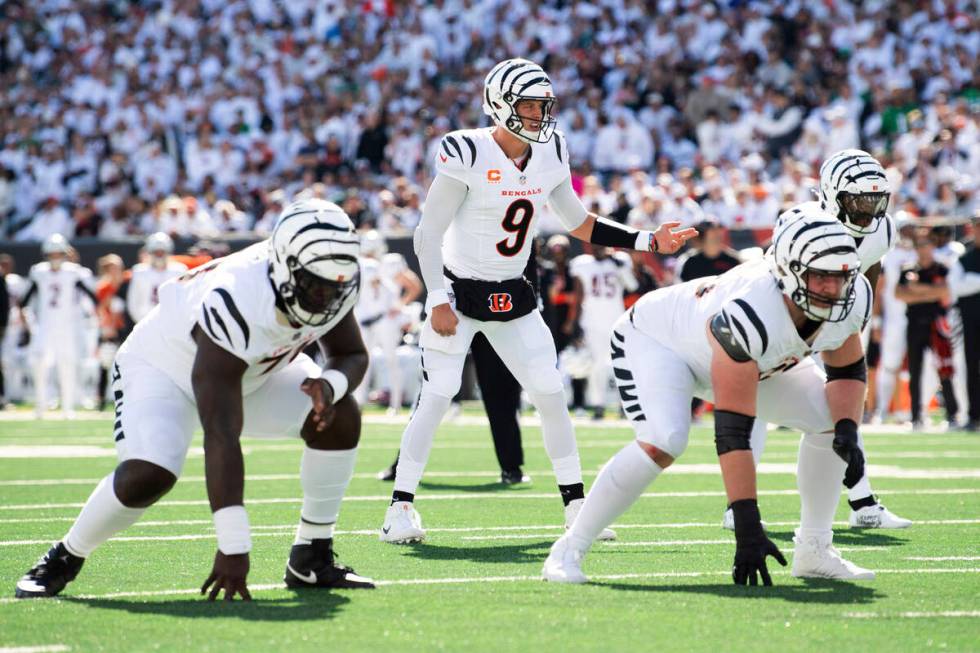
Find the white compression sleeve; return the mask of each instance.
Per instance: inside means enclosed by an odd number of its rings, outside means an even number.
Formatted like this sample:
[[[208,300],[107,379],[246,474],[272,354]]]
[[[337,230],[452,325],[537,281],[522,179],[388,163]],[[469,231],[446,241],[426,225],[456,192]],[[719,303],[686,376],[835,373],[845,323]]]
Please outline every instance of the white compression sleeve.
[[[466,197],[468,190],[467,185],[444,174],[438,174],[430,185],[423,208],[420,222],[414,234],[414,249],[419,261],[421,273],[428,295],[426,306],[427,311],[436,305],[448,302],[448,296],[444,288],[443,271],[442,243],[444,235]]]
[[[588,216],[588,210],[572,188],[570,176],[552,191],[549,197],[549,203],[567,230],[572,231],[581,226]]]

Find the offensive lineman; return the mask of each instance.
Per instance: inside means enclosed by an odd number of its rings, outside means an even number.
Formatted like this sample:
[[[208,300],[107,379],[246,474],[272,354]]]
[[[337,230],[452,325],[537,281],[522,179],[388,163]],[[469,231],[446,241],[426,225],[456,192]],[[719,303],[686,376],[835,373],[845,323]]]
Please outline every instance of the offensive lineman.
[[[86,558],[106,540],[136,522],[144,512],[170,490],[179,478],[198,416],[204,431],[205,475],[218,543],[212,572],[200,590],[213,600],[224,589],[226,601],[238,594],[250,600],[246,582],[252,538],[243,499],[244,471],[239,436],[302,437],[306,442],[299,474],[304,493],[299,527],[286,567],[285,581],[288,587],[371,588],[373,582],[334,562],[332,535],[344,492],[352,475],[360,432],[360,411],[348,390],[357,387],[367,366],[367,357],[352,310],[358,296],[358,240],[349,217],[335,204],[311,198],[286,207],[269,240],[195,269],[161,286],[159,303],[124,342],[115,360],[113,384],[117,416],[113,432],[121,464],[97,486],[70,531],[17,583],[16,597],[53,597],[75,578]],[[322,371],[302,350],[316,341],[324,352],[328,366]]]
[[[632,262],[625,252],[611,253],[607,247],[595,247],[592,254],[582,254],[573,259],[570,266],[570,273],[581,281],[583,292],[580,322],[583,331],[585,343],[590,353],[591,363],[588,385],[588,401],[593,409],[593,418],[598,420],[603,418],[611,369],[611,363],[608,341],[612,326],[624,310],[624,292],[632,292],[639,286],[632,270]]]
[[[770,554],[785,566],[786,560],[764,533],[756,497],[756,472],[749,439],[756,417],[803,430],[797,469],[802,521],[795,533],[793,576],[872,580],[874,574],[842,559],[832,544],[832,524],[842,479],[859,479],[864,466],[857,433],[864,400],[866,369],[859,333],[870,317],[872,300],[871,284],[859,273],[860,261],[853,241],[840,222],[814,205],[806,207],[796,221],[785,221],[774,230],[774,246],[763,260],[745,263],[720,276],[696,280],[649,293],[617,321],[611,340],[612,355],[624,407],[638,438],[615,455],[600,472],[573,526],[553,545],[542,572],[547,581],[586,583],[580,562],[600,531],[632,505],[650,483],[682,454],[688,444],[691,396],[715,402],[715,446],[735,520],[736,550],[732,576],[736,584],[757,584],[757,573],[770,585],[765,559]],[[822,351],[826,377],[809,355]]]
[[[580,463],[553,340],[538,310],[532,285],[523,276],[539,215],[547,202],[573,236],[596,245],[672,253],[697,232],[693,229],[671,232],[679,223],[665,223],[655,232],[631,230],[588,212],[572,189],[567,148],[552,113],[555,99],[549,78],[540,66],[524,59],[510,59],[497,64],[487,75],[484,86],[484,112],[493,119],[493,127],[452,132],[444,136],[436,154],[436,176],[429,189],[420,224],[415,233],[415,248],[427,291],[427,318],[421,335],[423,383],[418,404],[402,437],[393,495],[379,536],[383,542],[404,543],[424,539],[425,533],[413,504],[436,430],[460,384],[465,356],[475,333],[481,331],[524,389],[541,416],[543,437],[565,507],[566,526],[572,523],[584,497]]]
[[[868,279],[872,288],[876,288],[882,267],[881,260],[893,247],[898,237],[897,229],[892,218],[885,213],[888,204],[890,188],[884,170],[878,161],[862,150],[847,149],[835,153],[822,164],[820,172],[820,201],[800,204],[781,214],[777,220],[777,228],[784,222],[796,220],[819,208],[839,220],[853,239],[860,262],[861,271]],[[872,491],[867,473],[847,488],[850,508],[849,525],[856,528],[874,528],[897,529],[909,527],[912,522],[893,513],[880,503]],[[766,421],[757,420],[752,433],[752,450],[757,462],[763,454],[767,432]],[[733,514],[728,510],[723,521],[726,528],[734,529]],[[864,452],[863,439],[859,439],[859,446]]]
[[[80,356],[79,347],[80,341],[79,332],[81,316],[79,309],[79,295],[89,297],[93,306],[97,304],[91,272],[82,266],[67,260],[70,250],[69,242],[61,234],[52,234],[42,244],[42,254],[46,260],[36,264],[30,269],[28,289],[19,304],[22,311],[35,299],[30,351],[34,368],[35,406],[35,417],[41,420],[47,407],[48,371],[53,364],[57,365],[62,411],[66,418],[74,418],[75,391],[77,375],[76,368]],[[30,324],[25,318],[24,325]]]
[[[177,261],[169,261],[168,257],[173,253],[174,245],[170,236],[160,231],[149,236],[144,246],[148,257],[148,262],[138,263],[133,268],[126,299],[126,306],[133,323],[137,323],[147,315],[159,302],[158,290],[163,283],[187,271],[187,266]]]

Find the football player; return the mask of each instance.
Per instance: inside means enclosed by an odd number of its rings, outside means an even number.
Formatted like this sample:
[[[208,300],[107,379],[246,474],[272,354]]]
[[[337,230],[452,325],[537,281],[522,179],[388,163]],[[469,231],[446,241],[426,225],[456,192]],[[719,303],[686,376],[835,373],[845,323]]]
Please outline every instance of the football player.
[[[570,266],[571,274],[580,280],[583,290],[583,295],[580,321],[585,343],[590,353],[591,363],[588,381],[588,401],[593,410],[593,419],[603,419],[611,370],[608,341],[612,326],[624,310],[624,293],[635,290],[639,284],[632,271],[632,262],[625,252],[612,253],[607,247],[595,247],[592,254],[581,254],[573,259]]]
[[[799,219],[818,207],[841,222],[853,240],[861,263],[861,271],[875,289],[881,270],[881,259],[890,251],[899,237],[892,217],[885,213],[888,204],[890,189],[884,170],[877,160],[861,150],[848,149],[837,152],[821,165],[819,202],[804,203],[790,209],[777,217],[777,225]],[[848,485],[848,502],[851,508],[849,523],[851,527],[896,529],[909,527],[912,522],[896,515],[882,505],[872,491],[869,478],[865,474],[852,485]],[[763,454],[767,432],[767,423],[757,420],[752,435],[752,450],[757,462]],[[733,514],[730,509],[724,515],[723,526],[734,529]],[[862,438],[858,445],[864,450]],[[869,335],[870,328],[863,336]]]
[[[859,273],[860,263],[852,237],[836,219],[813,204],[796,221],[785,221],[774,231],[774,245],[764,259],[742,264],[722,275],[691,281],[649,293],[618,320],[611,339],[612,358],[626,413],[638,437],[613,457],[600,472],[572,528],[553,545],[542,572],[546,580],[575,583],[588,581],[581,569],[582,559],[598,534],[637,500],[649,484],[684,452],[689,438],[691,397],[696,396],[715,403],[715,442],[728,498],[734,511],[736,544],[733,578],[736,584],[771,584],[765,560],[770,555],[785,566],[785,559],[763,530],[756,494],[756,475],[749,437],[757,418],[803,430],[797,471],[802,517],[794,538],[793,576],[859,580],[874,578],[874,574],[841,558],[832,544],[832,523],[843,479],[852,482],[863,475],[864,460],[858,445],[858,422],[862,415],[866,370],[859,333],[871,316],[872,292],[868,280]],[[826,375],[809,355],[821,351]]]
[[[177,261],[170,261],[168,257],[173,253],[174,245],[170,236],[162,232],[157,232],[147,238],[144,248],[149,261],[137,264],[133,268],[126,299],[127,310],[133,322],[140,322],[159,302],[159,287],[165,282],[187,271],[187,266]]]
[[[380,348],[385,361],[387,384],[389,392],[389,414],[397,414],[403,403],[403,380],[401,366],[397,357],[397,350],[402,338],[402,333],[407,321],[405,308],[421,295],[422,285],[416,274],[410,270],[403,256],[397,253],[386,253],[386,242],[377,230],[370,230],[361,237],[361,292],[355,310],[369,354],[376,346]],[[370,370],[357,392],[358,402],[362,405],[366,404],[372,375]]]
[[[160,287],[160,304],[141,321],[120,348],[112,371],[116,418],[113,429],[120,465],[98,484],[69,532],[17,583],[16,597],[54,597],[77,575],[84,562],[100,544],[132,524],[173,487],[181,473],[196,423],[203,425],[206,482],[218,543],[212,571],[200,590],[213,600],[224,589],[226,599],[250,597],[246,582],[251,544],[249,522],[243,500],[244,470],[239,436],[302,437],[306,444],[299,464],[303,498],[298,531],[286,565],[285,580],[288,587],[371,588],[373,582],[334,562],[333,531],[344,492],[352,475],[360,432],[360,412],[350,392],[362,380],[368,358],[352,310],[358,296],[358,240],[349,217],[335,204],[312,198],[287,206],[269,239],[185,273]],[[312,343],[319,343],[328,364],[323,370],[301,351]]]
[[[70,249],[68,241],[61,234],[53,234],[44,241],[41,248],[45,260],[32,266],[29,275],[29,287],[20,302],[21,311],[33,302],[33,321],[25,319],[23,324],[31,324],[30,348],[34,371],[33,377],[35,390],[35,417],[40,420],[47,407],[48,371],[53,364],[57,365],[62,411],[66,418],[74,418],[75,396],[80,339],[81,317],[79,296],[89,297],[93,306],[98,303],[94,293],[91,271],[68,260]]]
[[[548,75],[539,65],[523,59],[509,59],[494,66],[484,81],[483,109],[494,123],[491,127],[450,132],[442,138],[435,160],[436,175],[428,191],[421,221],[415,233],[415,247],[427,292],[427,318],[421,334],[423,384],[418,404],[403,435],[393,495],[380,532],[381,541],[400,543],[421,540],[425,534],[413,502],[436,430],[459,387],[466,353],[475,332],[482,332],[524,389],[541,416],[543,437],[565,507],[565,524],[571,524],[584,498],[580,463],[553,340],[540,314],[532,285],[523,275],[540,214],[546,202],[573,236],[596,245],[672,253],[697,232],[693,228],[674,232],[679,223],[665,223],[655,232],[632,230],[588,212],[572,188],[568,149],[553,116],[555,97]]]

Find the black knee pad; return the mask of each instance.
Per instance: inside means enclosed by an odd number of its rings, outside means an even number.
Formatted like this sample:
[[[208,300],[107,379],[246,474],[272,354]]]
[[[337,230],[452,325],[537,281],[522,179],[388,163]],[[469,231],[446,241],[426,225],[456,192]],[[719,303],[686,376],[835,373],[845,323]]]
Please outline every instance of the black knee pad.
[[[302,427],[302,436],[308,445],[315,449],[330,450],[345,450],[355,448],[359,443],[361,428],[361,412],[358,404],[352,395],[347,395],[334,405],[334,415],[332,420],[325,430],[317,432],[311,413]]]

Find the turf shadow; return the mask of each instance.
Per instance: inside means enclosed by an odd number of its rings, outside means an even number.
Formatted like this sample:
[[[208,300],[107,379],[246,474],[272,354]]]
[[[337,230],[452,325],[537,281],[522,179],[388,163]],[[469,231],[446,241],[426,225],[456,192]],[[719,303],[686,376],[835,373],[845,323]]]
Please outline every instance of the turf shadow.
[[[444,546],[422,543],[410,545],[408,549],[408,556],[429,560],[466,560],[479,563],[542,563],[554,539],[544,539],[540,541],[525,541],[518,544],[500,544],[480,546]]]
[[[139,601],[123,599],[74,598],[66,597],[62,601],[81,604],[98,609],[121,611],[143,615],[164,615],[184,618],[237,619],[246,621],[303,622],[313,620],[334,619],[350,600],[347,592],[336,592],[316,590],[293,591],[293,596],[283,598],[265,599],[258,597],[249,602],[238,600],[229,603],[221,600],[210,602],[196,596],[180,599]]]
[[[803,579],[803,585],[793,584],[785,584],[789,579],[777,578],[771,587],[736,586],[732,583],[690,584],[641,584],[596,582],[591,584],[621,591],[691,594],[712,594],[720,597],[765,600],[777,600],[795,603],[804,603],[858,605],[868,604],[887,596],[878,590],[867,585],[822,579]]]
[[[509,490],[530,489],[530,483],[523,483],[516,487],[511,485],[507,485],[497,481],[479,484],[466,484],[444,483],[421,481],[419,487],[432,490],[449,490],[461,492],[481,492],[505,490]],[[556,491],[556,497],[560,496]]]
[[[903,546],[907,544],[907,540],[884,533],[879,530],[855,529],[848,530],[835,530],[833,540],[835,545],[859,546],[863,545],[872,546]],[[771,540],[791,543],[794,535],[792,531],[767,531],[766,533]]]

